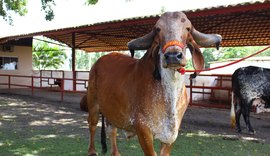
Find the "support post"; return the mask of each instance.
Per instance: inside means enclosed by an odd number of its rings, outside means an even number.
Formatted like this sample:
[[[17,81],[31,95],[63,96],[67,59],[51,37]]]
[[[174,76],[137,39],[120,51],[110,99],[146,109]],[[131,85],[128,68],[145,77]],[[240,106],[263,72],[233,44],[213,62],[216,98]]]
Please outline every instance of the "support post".
[[[61,88],[60,86],[61,90],[60,93],[61,91],[61,102],[65,101],[64,100],[64,78],[61,78]]]
[[[73,91],[76,91],[76,74],[75,69],[76,71],[75,67],[77,67],[75,65],[76,61],[75,63],[76,57],[75,52],[76,54],[75,49],[75,37],[76,39],[75,33],[72,33],[72,72],[73,78],[72,76],[73,80]]]
[[[11,86],[11,77],[12,76],[8,75],[8,87],[10,90]]]
[[[189,79],[190,79],[190,101],[189,105],[192,105],[192,80],[191,75]]]
[[[33,97],[34,94],[34,79],[32,74],[31,79],[31,93]]]

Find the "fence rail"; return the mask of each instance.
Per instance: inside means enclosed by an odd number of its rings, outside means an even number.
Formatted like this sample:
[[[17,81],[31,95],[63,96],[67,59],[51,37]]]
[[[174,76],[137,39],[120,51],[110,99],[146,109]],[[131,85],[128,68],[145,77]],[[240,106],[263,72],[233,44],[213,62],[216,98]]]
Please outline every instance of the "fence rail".
[[[16,75],[0,74],[0,85],[6,85],[9,89],[13,87],[23,87],[31,89],[31,93],[33,96],[36,89],[61,92],[60,93],[61,102],[64,98],[64,93],[86,93],[88,81],[87,79],[75,78],[77,79],[69,78],[65,78],[64,71],[61,71],[61,77],[57,77],[52,74],[52,71],[49,71],[49,76],[45,76],[42,72],[39,76],[30,76]],[[190,105],[199,106],[209,107],[224,108],[230,108],[231,87],[229,84],[231,84],[231,75],[225,75],[217,74],[213,75],[201,74],[195,79],[200,79],[200,77],[205,77],[206,79],[211,78],[215,80],[215,86],[211,85],[202,83],[203,84],[198,84],[194,83],[194,80],[190,79],[189,84],[185,85],[189,88],[190,100]],[[226,93],[222,93],[227,96],[226,100],[221,100],[217,101],[217,98],[215,98],[215,91],[221,91]],[[73,86],[71,90],[65,88],[65,84],[69,82],[73,85],[75,81],[75,89],[79,86],[83,87],[83,90],[74,90]],[[19,79],[27,79],[28,84],[21,84]],[[198,100],[194,98],[192,98],[197,94],[203,98]],[[76,71],[77,76],[80,71]],[[13,81],[16,77],[17,81]],[[89,73],[87,72],[83,71],[83,73]],[[6,81],[3,82],[4,77]],[[205,98],[206,95],[209,98]],[[44,72],[46,71],[39,71]]]
[[[199,74],[197,79],[201,79],[198,77],[204,77],[211,78],[211,77],[215,78],[216,83],[213,87],[213,85],[206,86],[203,82],[203,85],[194,85],[193,83],[193,79],[190,79],[190,82],[188,86],[186,87],[190,89],[190,105],[199,106],[211,107],[220,108],[230,108],[231,96],[231,75],[227,74],[203,74]],[[193,99],[194,94],[202,94],[203,99],[195,101],[194,98]],[[226,93],[218,93],[222,95],[223,95],[223,99],[215,98],[215,93],[219,92],[221,91]],[[205,94],[211,96],[207,99],[205,99],[204,96]],[[228,84],[224,85],[225,81]]]
[[[1,80],[5,82],[1,82],[0,85],[3,86],[7,86],[8,89],[11,89],[13,87],[29,88],[31,89],[31,93],[32,97],[34,94],[34,90],[37,89],[43,90],[54,91],[60,92],[61,96],[60,95],[61,101],[63,101],[65,92],[74,93],[86,93],[87,83],[88,85],[88,80],[84,79],[80,79],[76,78],[76,79],[60,77],[53,77],[52,73],[50,76],[42,76],[42,74],[39,75],[41,76],[30,76],[18,75],[0,74],[0,78],[4,79],[5,77],[7,81]],[[86,89],[84,90],[65,90],[65,81],[70,81],[75,82],[75,83],[76,86],[80,85],[84,87]],[[23,79],[31,83],[28,83],[22,84],[20,80],[21,79]],[[34,82],[36,81],[37,80],[40,85],[41,86],[36,86]],[[15,78],[16,78],[16,82],[11,80]],[[44,81],[47,84],[43,84]]]

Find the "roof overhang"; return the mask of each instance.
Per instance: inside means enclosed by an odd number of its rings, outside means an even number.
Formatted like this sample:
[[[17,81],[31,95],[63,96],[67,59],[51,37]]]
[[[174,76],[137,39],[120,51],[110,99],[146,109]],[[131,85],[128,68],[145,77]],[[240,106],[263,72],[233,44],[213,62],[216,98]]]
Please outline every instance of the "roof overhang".
[[[253,46],[270,45],[270,0],[266,0],[264,1],[245,3],[234,5],[216,7],[194,10],[184,11],[196,29],[204,33],[213,33],[222,35],[223,38],[221,46]],[[13,40],[17,40],[23,38],[27,38],[42,35],[57,41],[64,43],[69,46],[89,52],[112,51],[127,50],[127,42],[135,38],[142,36],[151,31],[152,28],[160,16],[155,14],[154,16],[131,18],[122,20],[118,20],[74,27],[33,33],[21,35],[5,37],[0,39],[0,44]]]

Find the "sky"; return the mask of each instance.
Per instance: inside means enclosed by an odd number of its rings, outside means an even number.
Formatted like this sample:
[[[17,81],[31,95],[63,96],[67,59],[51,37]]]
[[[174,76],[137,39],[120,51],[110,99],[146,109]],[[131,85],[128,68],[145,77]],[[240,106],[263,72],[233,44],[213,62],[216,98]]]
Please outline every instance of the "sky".
[[[167,11],[176,11],[191,10],[201,8],[223,5],[234,4],[250,1],[252,0],[100,0],[96,5],[90,6],[85,5],[85,0],[55,0],[56,4],[53,8],[55,15],[54,21],[46,21],[44,13],[41,10],[41,4],[40,0],[28,0],[28,7],[27,5],[28,13],[22,17],[16,14],[12,15],[13,19],[13,26],[9,25],[8,23],[1,19],[0,20],[0,37],[23,34],[31,33],[36,32],[76,26],[119,19],[159,14],[163,7]]]

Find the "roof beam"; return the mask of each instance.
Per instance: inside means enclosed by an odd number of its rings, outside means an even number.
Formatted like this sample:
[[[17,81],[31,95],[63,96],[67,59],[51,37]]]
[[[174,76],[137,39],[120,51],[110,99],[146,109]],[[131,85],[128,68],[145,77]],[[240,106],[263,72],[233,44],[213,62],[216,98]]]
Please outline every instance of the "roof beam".
[[[195,12],[191,12],[187,11],[186,13],[188,18],[198,17],[203,16],[208,16],[222,14],[229,14],[239,12],[249,11],[253,10],[270,9],[270,2],[266,3],[258,3],[246,5],[241,5],[231,6],[220,8],[216,8],[204,10],[196,10]]]

